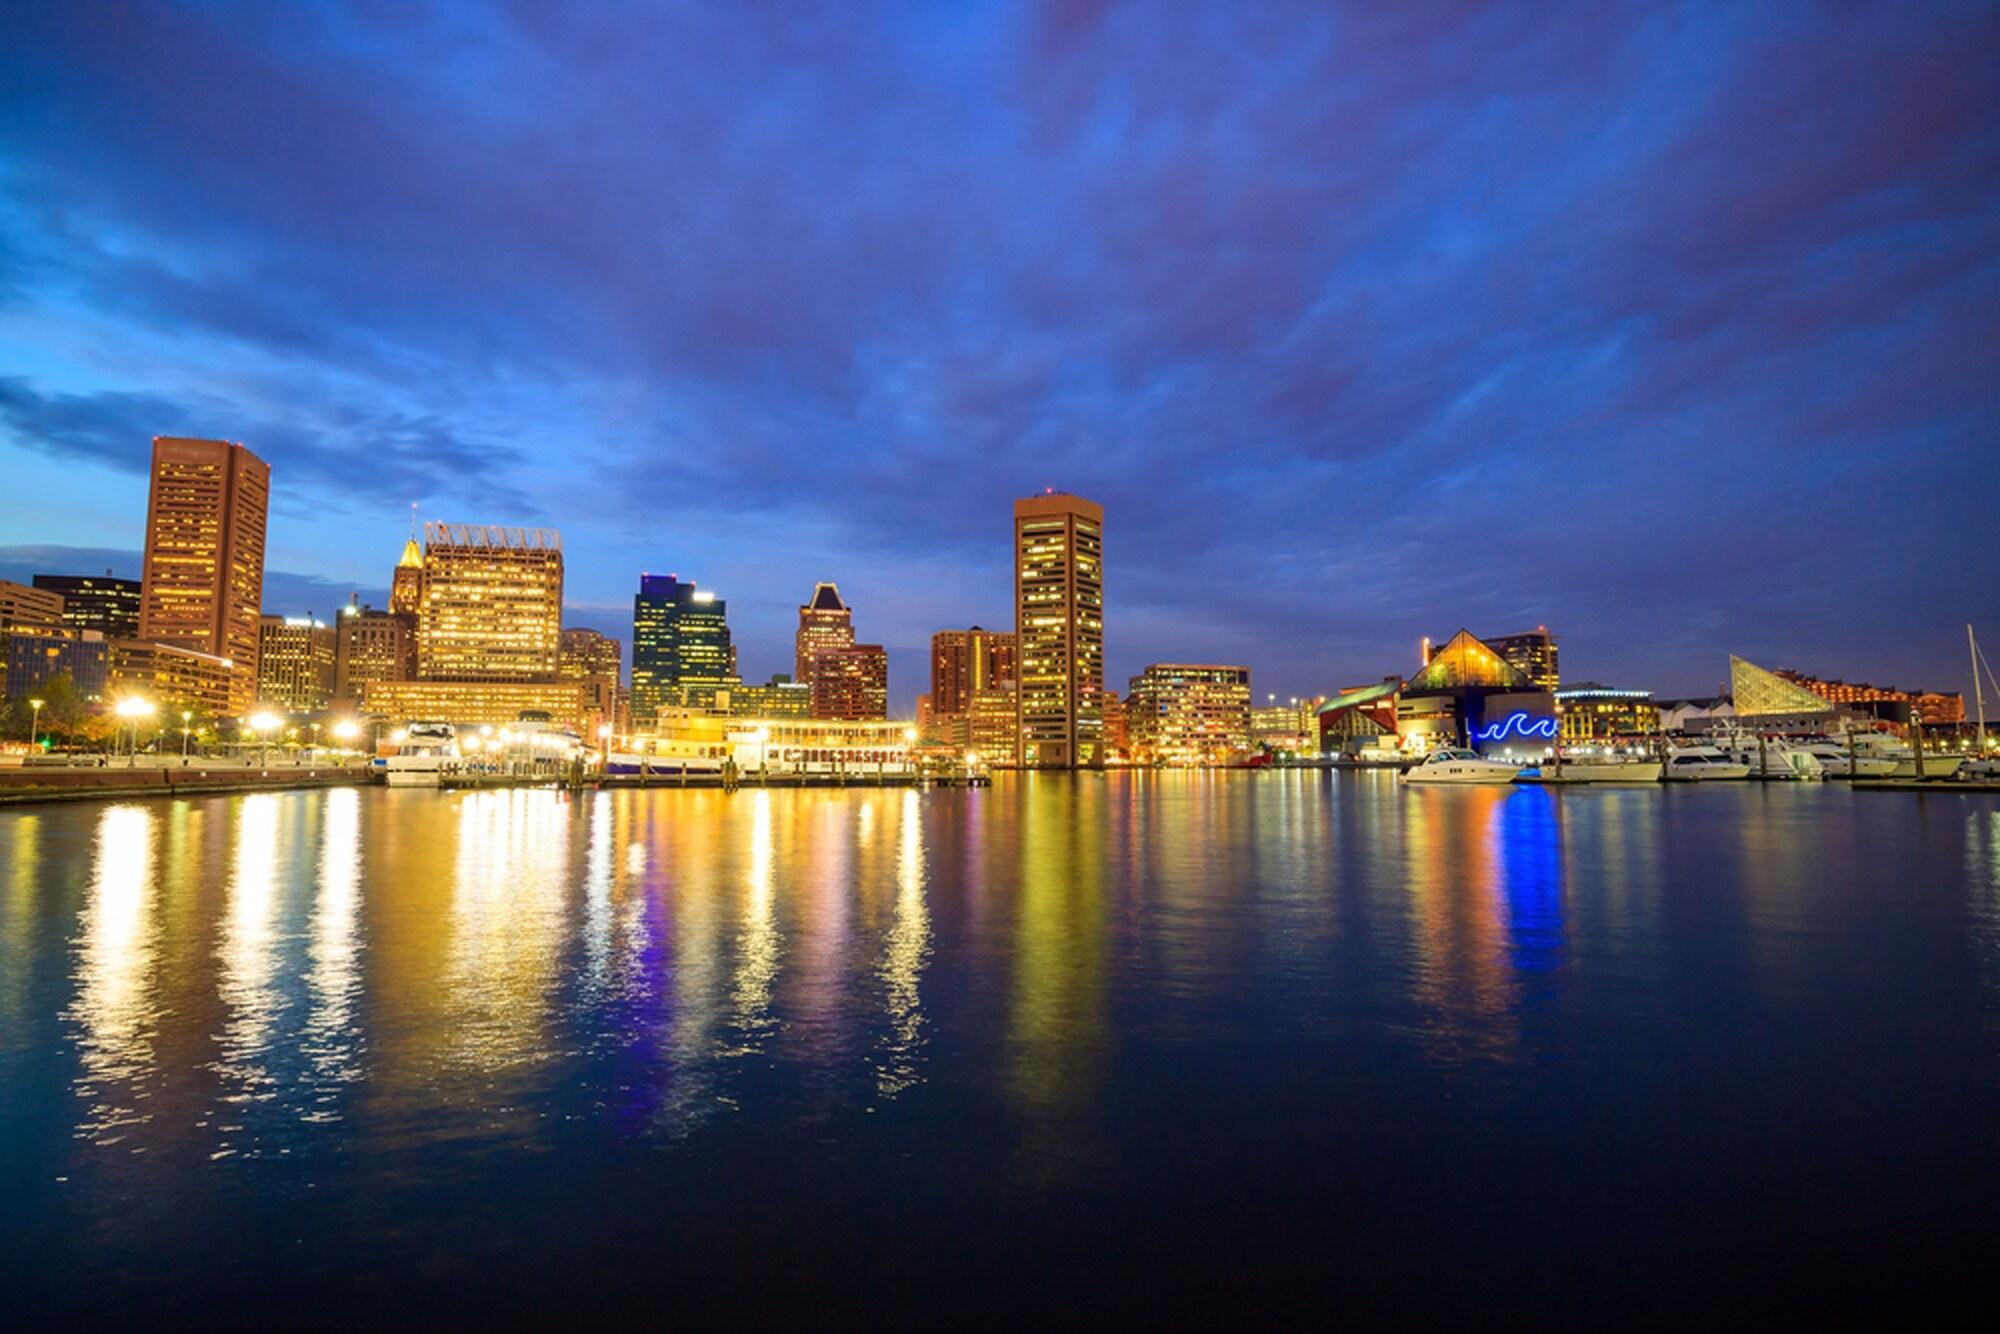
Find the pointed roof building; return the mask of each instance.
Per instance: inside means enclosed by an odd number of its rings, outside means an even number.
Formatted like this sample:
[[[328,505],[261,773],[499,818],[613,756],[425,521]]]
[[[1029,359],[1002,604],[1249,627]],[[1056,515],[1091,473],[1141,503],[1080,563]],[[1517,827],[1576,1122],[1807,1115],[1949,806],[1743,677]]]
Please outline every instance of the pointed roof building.
[[[1778,676],[1739,657],[1730,655],[1731,687],[1735,712],[1738,717],[1789,716],[1832,713],[1832,706],[1826,699],[1802,686]]]

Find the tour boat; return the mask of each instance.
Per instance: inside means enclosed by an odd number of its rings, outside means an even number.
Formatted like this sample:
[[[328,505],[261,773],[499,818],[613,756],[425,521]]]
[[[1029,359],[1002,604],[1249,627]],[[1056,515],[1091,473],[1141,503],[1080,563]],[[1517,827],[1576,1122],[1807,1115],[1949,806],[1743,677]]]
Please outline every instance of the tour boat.
[[[1744,780],[1750,775],[1751,765],[1734,760],[1717,747],[1705,745],[1679,747],[1671,752],[1661,774],[1664,781],[1699,781]]]
[[[420,722],[407,724],[396,743],[396,753],[387,757],[384,766],[388,786],[437,787],[445,775],[458,772],[462,764],[457,741],[456,729],[448,722]]]
[[[1407,783],[1442,784],[1510,784],[1520,771],[1517,766],[1500,761],[1485,759],[1469,749],[1444,748],[1432,752],[1424,762],[1405,771],[1400,778]]]

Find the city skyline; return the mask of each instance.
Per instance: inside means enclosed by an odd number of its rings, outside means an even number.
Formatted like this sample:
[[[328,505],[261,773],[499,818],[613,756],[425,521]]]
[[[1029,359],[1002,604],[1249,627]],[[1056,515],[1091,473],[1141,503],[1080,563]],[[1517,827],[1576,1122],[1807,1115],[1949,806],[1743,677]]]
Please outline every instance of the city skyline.
[[[1597,13],[1540,23],[1506,11],[1264,14],[1215,7],[1168,31],[1117,5],[843,21],[738,13],[496,17],[216,14],[132,6],[115,26],[59,5],[18,16],[0,142],[14,263],[0,311],[0,463],[19,483],[0,499],[0,577],[138,570],[146,439],[173,434],[241,440],[286,479],[270,515],[265,611],[328,616],[354,592],[379,606],[412,501],[428,516],[569,531],[567,623],[621,635],[635,575],[677,569],[727,598],[747,680],[785,669],[801,585],[836,580],[889,652],[891,710],[908,714],[938,628],[1006,624],[1005,503],[1051,486],[1093,497],[1115,516],[1104,677],[1118,683],[1156,662],[1248,662],[1262,693],[1311,695],[1414,668],[1422,635],[1552,626],[1575,675],[1685,696],[1714,690],[1732,652],[1824,676],[1963,690],[1960,627],[1992,611],[1995,393],[1987,386],[2000,135],[1980,95],[1994,21],[1975,8],[1862,7],[1830,26],[1799,10]],[[495,81],[533,91],[550,120],[531,129],[434,91]]]

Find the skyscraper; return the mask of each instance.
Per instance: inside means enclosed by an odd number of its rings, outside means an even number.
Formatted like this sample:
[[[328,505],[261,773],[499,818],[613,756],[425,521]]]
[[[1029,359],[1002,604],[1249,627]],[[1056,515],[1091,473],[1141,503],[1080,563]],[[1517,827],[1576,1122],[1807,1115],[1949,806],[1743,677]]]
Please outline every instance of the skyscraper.
[[[636,718],[650,720],[664,707],[683,706],[710,707],[716,691],[734,684],[733,653],[726,616],[726,601],[672,575],[644,575],[634,602],[632,676],[633,710]]]
[[[327,708],[336,689],[336,635],[333,627],[312,617],[260,616],[258,703],[292,712],[316,712]]]
[[[1536,689],[1554,691],[1560,687],[1559,648],[1557,640],[1545,624],[1531,631],[1496,637],[1485,637],[1484,641],[1507,662],[1521,672]]]
[[[63,598],[62,624],[74,629],[97,631],[107,639],[138,637],[143,585],[140,581],[114,577],[108,571],[102,576],[35,575],[32,582],[35,588],[59,593]]]
[[[389,610],[396,614],[415,617],[420,609],[424,560],[414,531],[393,571]]]
[[[334,698],[338,705],[351,707],[359,703],[364,687],[373,682],[406,681],[414,678],[416,649],[415,616],[377,609],[359,604],[358,597],[342,608],[335,627],[335,675]]]
[[[1061,769],[1102,766],[1104,758],[1102,739],[1103,635],[1102,507],[1077,496],[1051,491],[1014,502],[1014,528],[1018,677],[1019,762],[1023,767]]]
[[[139,631],[139,638],[230,660],[229,711],[241,714],[255,701],[270,469],[243,445],[212,439],[154,438]]]
[[[856,645],[824,650],[814,655],[810,685],[812,718],[824,720],[873,720],[887,717],[887,655],[883,645]]]
[[[843,601],[835,583],[821,582],[816,584],[809,602],[799,608],[799,622],[795,637],[795,681],[810,684],[813,656],[822,651],[852,647],[856,643],[851,611]]]
[[[553,680],[558,672],[564,566],[559,533],[553,530],[433,523],[426,523],[418,620],[418,676],[424,680],[487,681]]]
[[[967,630],[938,631],[932,638],[930,699],[933,714],[947,716],[969,712],[973,693],[1013,681],[1015,675],[1016,635],[1009,632],[994,632],[975,626]]]

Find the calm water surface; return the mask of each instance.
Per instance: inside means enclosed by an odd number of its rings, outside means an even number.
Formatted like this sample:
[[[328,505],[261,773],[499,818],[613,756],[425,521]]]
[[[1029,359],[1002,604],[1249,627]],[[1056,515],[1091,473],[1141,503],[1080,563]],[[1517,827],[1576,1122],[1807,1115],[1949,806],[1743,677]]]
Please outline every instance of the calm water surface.
[[[1661,1315],[1778,1295],[1835,1306],[1932,1298],[1982,1281],[2000,1221],[2000,801],[1772,785],[1653,790],[1400,790],[1387,776],[1245,775],[1009,779],[987,792],[322,792],[0,811],[0,1280],[16,1313],[258,1324],[650,1307],[662,1315],[796,1298],[890,1317],[1124,1305],[1226,1291],[1262,1301],[1298,1288],[1403,1314]]]

